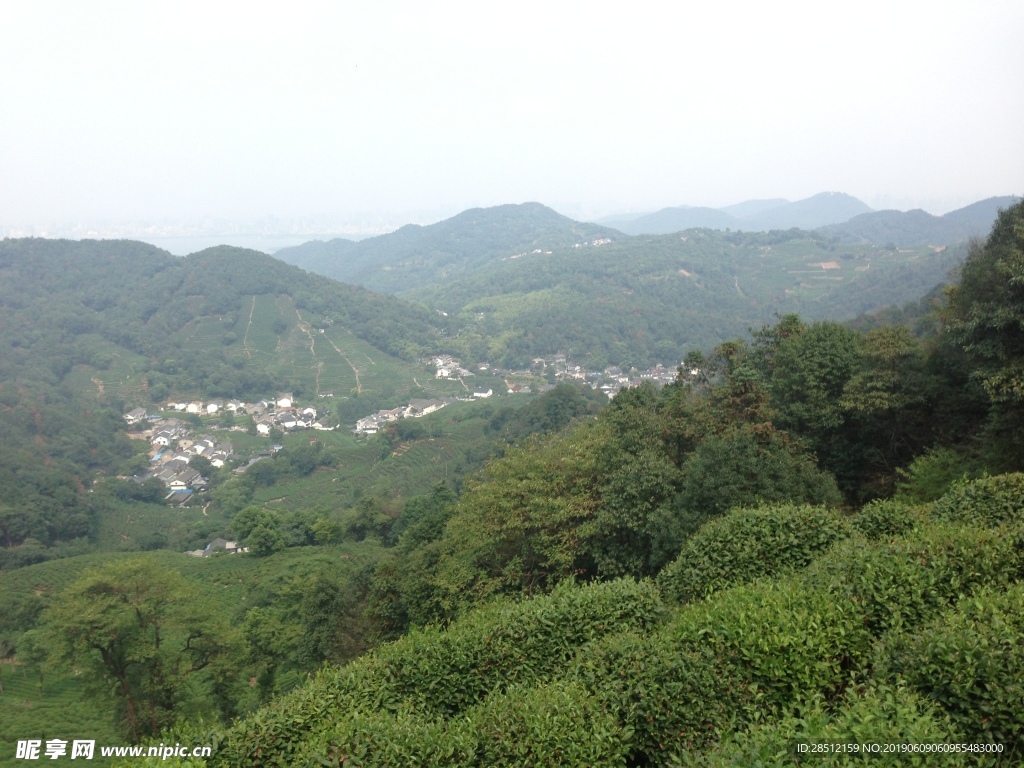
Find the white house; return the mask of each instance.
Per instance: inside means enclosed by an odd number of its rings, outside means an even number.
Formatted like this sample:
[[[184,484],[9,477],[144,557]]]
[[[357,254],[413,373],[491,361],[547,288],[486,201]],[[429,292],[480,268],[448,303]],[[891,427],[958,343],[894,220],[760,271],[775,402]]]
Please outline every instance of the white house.
[[[488,387],[478,387],[473,391],[473,396],[477,398],[485,398],[489,397],[493,395],[492,389]]]
[[[127,424],[132,425],[147,418],[147,411],[143,408],[136,408],[123,415],[123,417]]]
[[[292,408],[293,398],[292,393],[281,393],[277,395],[276,404],[279,408]]]

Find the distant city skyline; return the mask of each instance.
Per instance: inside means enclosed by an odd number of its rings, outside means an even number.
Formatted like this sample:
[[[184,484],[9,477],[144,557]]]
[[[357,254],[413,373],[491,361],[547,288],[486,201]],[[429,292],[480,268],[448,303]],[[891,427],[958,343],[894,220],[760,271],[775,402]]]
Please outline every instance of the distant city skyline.
[[[295,4],[105,0],[85,4],[0,2],[0,234],[160,232],[166,235],[261,227],[261,232],[368,235],[412,223],[429,224],[473,207],[537,201],[577,220],[684,205],[718,207],[773,196],[796,201],[824,191],[847,192],[873,207],[944,213],[984,198],[1024,193],[1024,100],[1019,91],[1024,78],[1024,3],[1009,0],[917,2],[867,0],[852,7],[784,0],[771,4],[737,1],[711,4],[524,2],[508,10],[468,2],[398,3],[361,6],[312,0]]]

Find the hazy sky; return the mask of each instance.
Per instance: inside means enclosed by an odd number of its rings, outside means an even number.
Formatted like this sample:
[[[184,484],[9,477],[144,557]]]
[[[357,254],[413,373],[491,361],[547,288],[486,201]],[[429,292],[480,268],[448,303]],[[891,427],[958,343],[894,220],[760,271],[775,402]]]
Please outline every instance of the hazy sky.
[[[724,205],[762,196],[798,199],[826,190],[848,191],[874,207],[921,208],[940,213],[984,197],[1024,192],[1024,1],[898,2],[553,2],[188,2],[0,0],[0,224],[67,221],[376,215],[395,223],[441,217],[468,207],[537,200],[576,217],[681,205]]]

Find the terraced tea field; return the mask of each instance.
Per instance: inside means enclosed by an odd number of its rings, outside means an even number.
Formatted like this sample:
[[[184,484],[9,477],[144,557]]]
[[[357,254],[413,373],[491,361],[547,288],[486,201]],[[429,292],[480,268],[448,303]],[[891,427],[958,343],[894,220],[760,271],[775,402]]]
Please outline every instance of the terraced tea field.
[[[418,421],[439,435],[400,443],[382,456],[385,447],[381,438],[357,438],[345,430],[318,433],[317,437],[332,448],[338,458],[334,466],[321,468],[309,476],[258,488],[252,502],[279,510],[313,510],[331,512],[351,506],[361,497],[373,496],[395,502],[428,492],[436,483],[454,478],[466,453],[480,448],[489,439],[485,429],[490,411],[484,403],[456,403]],[[305,436],[296,435],[287,437],[285,442],[303,440]]]

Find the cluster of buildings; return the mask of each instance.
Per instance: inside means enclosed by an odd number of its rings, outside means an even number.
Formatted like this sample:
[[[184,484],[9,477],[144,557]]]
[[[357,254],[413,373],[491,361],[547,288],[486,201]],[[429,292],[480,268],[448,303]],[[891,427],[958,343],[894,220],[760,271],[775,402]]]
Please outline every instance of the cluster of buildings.
[[[388,424],[404,418],[418,418],[425,416],[459,400],[458,398],[441,398],[439,399],[414,399],[404,406],[389,410],[382,410],[358,420],[353,431],[358,435],[373,435]]]
[[[236,458],[231,442],[220,442],[208,435],[193,438],[189,425],[180,418],[149,414],[145,408],[135,408],[122,415],[129,427],[146,421],[148,429],[140,434],[151,443],[151,466],[147,471],[132,478],[138,482],[151,478],[159,479],[168,489],[168,499],[183,504],[194,492],[206,489],[209,480],[189,464],[192,458],[199,455],[209,460],[213,467],[220,468],[230,459]],[[168,403],[165,409],[179,413],[213,415],[222,411],[251,417],[255,423],[257,433],[267,436],[274,427],[286,431],[304,429],[333,430],[319,421],[317,410],[311,406],[297,406],[291,393],[281,393],[275,398],[247,404],[236,400],[218,400]],[[244,472],[248,465],[244,465],[239,471]],[[265,457],[261,453],[255,460]]]
[[[447,355],[433,357],[430,362],[435,368],[435,377],[439,379],[460,379],[474,375],[474,373],[462,367],[459,360]]]
[[[132,478],[138,483],[153,477],[160,480],[168,490],[168,498],[180,502],[186,501],[194,491],[205,490],[209,480],[189,464],[195,456],[201,456],[208,460],[213,467],[220,468],[234,456],[232,444],[228,442],[220,442],[208,435],[193,438],[187,425],[178,418],[156,418],[148,437],[151,447],[151,465],[147,471]],[[130,424],[140,420],[136,409],[123,416]]]
[[[310,406],[298,406],[293,404],[293,396],[289,393],[281,393],[275,400],[263,400],[246,405],[246,413],[250,414],[255,422],[257,431],[261,435],[268,435],[271,430],[275,428],[285,431],[311,429],[327,431],[334,428],[323,424],[318,418],[317,408]]]
[[[246,413],[246,404],[236,400],[213,399],[205,402],[199,400],[188,402],[168,402],[166,406],[167,410],[182,412],[199,415],[212,415],[226,411],[232,413]]]
[[[165,410],[200,415],[213,415],[224,412],[239,415],[248,415],[254,420],[259,434],[266,435],[275,427],[285,431],[300,429],[330,430],[334,428],[323,424],[316,408],[312,406],[299,406],[294,403],[294,396],[290,393],[279,393],[275,398],[265,399],[251,403],[247,403],[236,400],[213,399],[208,401],[168,402]],[[123,415],[127,425],[133,425],[150,417],[144,408],[136,408]],[[325,398],[331,393],[324,393]]]
[[[626,371],[616,366],[610,366],[602,370],[588,370],[582,366],[575,364],[563,353],[548,356],[533,358],[529,369],[518,370],[494,368],[490,373],[507,379],[524,379],[532,377],[546,376],[552,373],[555,381],[569,381],[588,385],[605,393],[611,399],[622,389],[638,386],[645,381],[652,381],[661,385],[673,382],[677,371],[660,364],[652,368],[641,371],[634,369]],[[531,391],[528,386],[509,383],[509,394]],[[542,392],[549,390],[550,386],[543,386],[537,391]]]

